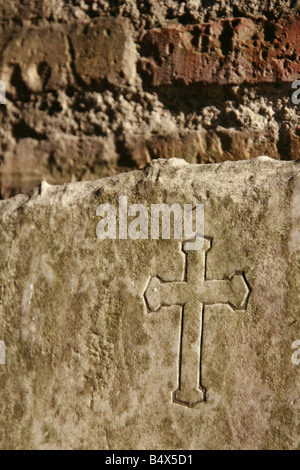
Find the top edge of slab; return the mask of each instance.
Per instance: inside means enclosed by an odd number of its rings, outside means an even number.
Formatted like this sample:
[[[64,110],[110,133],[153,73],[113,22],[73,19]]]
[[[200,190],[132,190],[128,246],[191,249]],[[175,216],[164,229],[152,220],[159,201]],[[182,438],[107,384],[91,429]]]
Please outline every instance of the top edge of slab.
[[[128,172],[95,180],[79,182],[66,183],[62,185],[53,185],[44,180],[27,194],[19,194],[10,198],[0,201],[0,214],[7,211],[12,212],[34,202],[45,204],[46,201],[56,204],[58,201],[64,204],[71,202],[75,203],[106,187],[115,186],[120,183],[120,188],[126,193],[128,189],[132,189],[134,184],[142,179],[152,180],[155,181],[174,177],[174,171],[179,171],[190,180],[193,175],[198,178],[202,175],[208,177],[209,174],[215,175],[215,172],[224,172],[224,176],[233,172],[235,176],[244,172],[246,176],[253,173],[263,179],[270,176],[270,174],[275,174],[280,170],[279,176],[288,179],[297,175],[298,163],[294,161],[279,161],[267,156],[260,156],[250,160],[226,161],[221,163],[203,164],[191,164],[182,159],[175,158],[154,160],[143,169],[138,169]],[[283,175],[282,169],[286,170]]]

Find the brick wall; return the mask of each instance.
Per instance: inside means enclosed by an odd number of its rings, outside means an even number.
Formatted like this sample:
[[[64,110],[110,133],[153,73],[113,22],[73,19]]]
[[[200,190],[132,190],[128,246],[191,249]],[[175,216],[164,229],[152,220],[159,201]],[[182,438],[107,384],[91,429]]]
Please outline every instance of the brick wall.
[[[0,78],[6,85],[6,103],[0,105],[0,188],[2,198],[30,190],[43,179],[53,183],[97,178],[145,166],[151,159],[177,157],[191,162],[208,163],[252,158],[264,154],[277,159],[298,159],[300,146],[299,105],[292,102],[292,83],[300,77],[299,45],[300,17],[300,2],[276,1],[267,2],[201,1],[176,2],[171,0],[142,2],[74,1],[70,6],[61,0],[45,1],[10,2],[0,7]]]

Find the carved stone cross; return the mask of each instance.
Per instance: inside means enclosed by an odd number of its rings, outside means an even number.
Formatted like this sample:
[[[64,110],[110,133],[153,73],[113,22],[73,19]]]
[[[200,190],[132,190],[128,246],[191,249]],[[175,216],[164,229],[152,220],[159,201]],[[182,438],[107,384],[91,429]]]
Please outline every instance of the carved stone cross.
[[[167,306],[178,305],[182,306],[181,338],[179,364],[179,386],[173,393],[173,402],[191,407],[202,401],[205,401],[205,390],[201,383],[201,352],[204,306],[215,304],[229,304],[233,310],[239,309],[245,310],[250,291],[243,273],[235,272],[230,278],[223,280],[206,280],[206,255],[211,247],[212,240],[205,238],[202,250],[187,251],[183,248],[186,258],[185,281],[173,282],[164,282],[157,277],[152,277],[145,292],[145,299],[150,311],[158,311],[161,306]]]

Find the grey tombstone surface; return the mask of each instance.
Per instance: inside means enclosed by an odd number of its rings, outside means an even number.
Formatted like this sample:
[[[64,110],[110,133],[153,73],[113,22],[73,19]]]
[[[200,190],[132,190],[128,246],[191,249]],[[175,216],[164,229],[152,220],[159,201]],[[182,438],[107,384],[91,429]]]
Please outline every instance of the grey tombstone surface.
[[[300,369],[299,293],[300,289],[300,169],[298,163],[275,161],[264,156],[254,160],[207,165],[189,164],[179,159],[154,161],[145,169],[95,181],[53,186],[44,182],[27,195],[20,195],[0,202],[0,339],[5,348],[6,359],[0,367],[0,449],[299,449]],[[153,204],[204,206],[204,237],[201,250],[186,250],[187,239],[173,239],[171,226],[171,239],[151,239],[150,212]],[[148,238],[124,237],[124,225],[120,228],[119,196],[127,198],[128,207],[142,203],[149,212]],[[101,219],[98,207],[109,203],[116,211],[115,239],[100,239],[96,229]],[[128,230],[135,217],[127,215]]]

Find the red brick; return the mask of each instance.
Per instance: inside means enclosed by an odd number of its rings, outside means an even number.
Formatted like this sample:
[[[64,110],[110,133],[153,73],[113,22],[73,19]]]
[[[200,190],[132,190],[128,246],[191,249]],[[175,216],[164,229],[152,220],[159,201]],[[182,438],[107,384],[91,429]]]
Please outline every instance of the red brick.
[[[273,82],[292,82],[300,76],[300,43],[299,39],[300,25],[300,16],[289,16],[281,19],[276,23],[260,17],[254,20],[246,18],[235,18],[197,25],[182,26],[182,25],[151,30],[145,33],[140,39],[140,68],[144,75],[149,78],[153,86],[169,85],[178,82],[186,85],[201,82],[207,83],[230,84]]]

